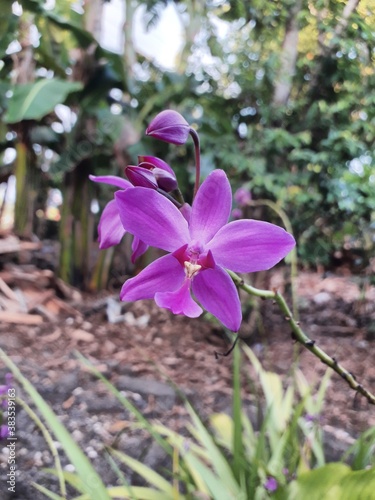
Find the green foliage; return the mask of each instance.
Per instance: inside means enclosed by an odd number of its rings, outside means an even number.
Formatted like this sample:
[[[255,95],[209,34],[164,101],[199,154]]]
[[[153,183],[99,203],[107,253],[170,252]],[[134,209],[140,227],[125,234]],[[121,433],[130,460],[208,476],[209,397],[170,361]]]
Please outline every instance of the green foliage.
[[[371,499],[375,488],[375,468],[367,470],[355,471],[351,470],[347,465],[340,463],[334,463],[300,475],[297,480],[292,482],[289,488],[288,499],[293,500],[297,500],[303,498],[308,498],[312,500],[328,500],[332,499],[349,500],[361,500],[366,498]]]
[[[288,56],[284,42],[299,3],[283,0],[272,2],[194,2],[190,0],[175,2],[186,38],[180,60],[173,71],[164,71],[133,50],[137,68],[127,68],[123,55],[106,51],[86,28],[84,14],[78,12],[70,1],[58,2],[52,11],[41,0],[21,0],[23,14],[14,14],[10,3],[1,11],[0,72],[0,110],[3,126],[0,132],[0,151],[13,146],[25,134],[27,148],[32,156],[34,147],[43,149],[34,159],[33,171],[37,172],[49,165],[45,186],[60,187],[68,201],[72,195],[66,184],[76,183],[75,170],[116,174],[123,169],[121,163],[134,162],[137,154],[146,153],[164,157],[175,168],[182,187],[192,181],[193,154],[190,161],[181,161],[188,148],[171,147],[140,137],[151,117],[166,107],[175,108],[200,129],[203,175],[217,167],[226,169],[235,188],[245,182],[250,188],[254,199],[268,199],[276,203],[289,217],[298,243],[299,261],[305,265],[328,264],[335,250],[362,248],[364,265],[374,248],[374,195],[375,162],[373,146],[375,140],[374,59],[373,0],[363,0],[347,19],[343,19],[345,3],[335,0],[322,7],[302,2],[295,18],[298,34],[295,65],[290,80],[289,96],[282,104],[275,101],[275,89],[282,75],[284,56]],[[64,124],[54,112],[54,104],[62,102],[69,106],[75,125],[59,133],[39,134],[43,128]],[[144,23],[156,27],[168,2],[161,0],[144,1]],[[15,81],[24,50],[32,50],[31,81]],[[8,45],[27,38],[27,25],[39,34],[32,47],[23,43],[21,53],[9,54]],[[71,243],[69,268],[59,273],[73,282],[82,263],[73,261],[79,253]],[[21,120],[33,120],[23,135],[16,130]],[[101,126],[103,113],[112,127],[108,134]],[[86,211],[99,190],[87,194]],[[10,143],[5,137],[7,131],[18,133]],[[81,221],[82,214],[70,213],[65,216]],[[79,89],[79,100],[70,98],[69,94]],[[76,280],[76,285],[88,282],[87,276]],[[45,157],[46,150],[54,152],[52,160]],[[101,205],[109,199],[103,190]],[[141,2],[130,2],[133,11]],[[272,214],[265,210],[263,216],[273,219]],[[112,89],[117,89],[118,97],[113,97]],[[91,232],[86,239],[92,241]]]
[[[78,490],[89,495],[94,495],[97,500],[107,500],[110,498],[101,479],[91,464],[86,456],[76,443],[50,407],[43,399],[33,386],[21,373],[17,367],[7,355],[0,349],[1,358],[17,380],[28,394],[31,399],[47,423],[49,428],[56,438],[61,444],[65,452],[77,471],[77,476],[75,484]],[[92,484],[95,484],[95,492],[93,492]]]
[[[19,122],[23,120],[38,120],[52,112],[57,104],[64,103],[68,95],[73,92],[76,92],[82,89],[82,84],[78,82],[71,82],[55,79],[43,79],[36,82],[15,86],[9,99],[7,112],[3,118],[5,122],[10,124]]]
[[[263,398],[257,395],[258,411],[264,414],[258,430],[249,416],[248,409],[241,401],[243,372],[240,349],[237,345],[233,357],[233,416],[224,413],[213,414],[205,424],[187,401],[185,406],[191,419],[181,435],[162,424],[149,422],[100,372],[83,357],[81,359],[88,369],[102,380],[109,390],[136,419],[135,427],[148,430],[170,457],[172,465],[170,475],[166,470],[163,475],[117,449],[111,449],[105,458],[118,476],[121,486],[105,487],[88,460],[46,403],[2,350],[0,354],[4,362],[27,393],[44,419],[49,430],[61,444],[77,472],[73,473],[51,469],[44,470],[63,481],[61,495],[48,490],[45,486],[34,484],[48,499],[59,500],[65,499],[65,487],[68,483],[77,493],[74,500],[91,500],[115,498],[153,500],[170,499],[190,500],[203,497],[217,500],[274,498],[282,500],[303,498],[360,500],[370,498],[375,486],[375,469],[373,465],[374,429],[370,429],[351,447],[343,458],[351,457],[352,468],[342,462],[325,465],[321,432],[318,421],[323,404],[329,376],[325,375],[314,395],[301,373],[296,370],[292,385],[284,389],[280,376],[264,370],[252,350],[245,346],[242,355],[249,360],[261,386]],[[128,483],[122,467],[132,470],[144,479],[150,486],[137,486]],[[50,444],[54,442],[45,426],[27,405],[22,404]],[[270,477],[277,481],[277,489],[270,494],[266,487]]]

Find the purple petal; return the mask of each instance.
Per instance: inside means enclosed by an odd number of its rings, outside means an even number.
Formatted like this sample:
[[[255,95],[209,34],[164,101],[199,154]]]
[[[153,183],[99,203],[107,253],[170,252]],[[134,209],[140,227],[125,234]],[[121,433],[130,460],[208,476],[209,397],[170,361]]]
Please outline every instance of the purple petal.
[[[277,480],[273,477],[268,477],[266,481],[263,485],[266,490],[270,492],[275,492],[278,488],[278,484]]]
[[[222,266],[236,272],[252,272],[269,269],[275,265],[291,251],[295,245],[295,241],[293,236],[280,227],[263,221],[249,220],[238,220],[230,223],[221,229],[211,241],[205,246],[212,251],[215,261]]]
[[[203,307],[223,323],[230,330],[236,332],[239,330],[242,318],[241,306],[238,292],[231,278],[219,265],[212,269],[207,269],[197,274],[193,279],[192,288],[194,294]]]
[[[251,193],[248,188],[243,187],[239,187],[236,191],[233,196],[234,200],[238,205],[240,207],[244,207],[249,204],[249,203],[252,199],[252,197]]]
[[[3,424],[0,427],[0,440],[3,439],[7,438],[9,435],[9,430],[7,425]]]
[[[189,136],[190,127],[186,120],[178,112],[171,110],[165,110],[158,114],[151,122],[146,131],[146,135],[148,135],[172,144],[181,145],[185,144]]]
[[[121,222],[118,208],[116,200],[111,200],[106,206],[103,211],[98,225],[98,233],[99,249],[105,249],[115,245],[119,244],[126,231],[125,230]]]
[[[151,171],[147,169],[140,166],[134,166],[130,165],[126,167],[125,172],[127,176],[131,183],[135,186],[139,186],[153,189],[157,189],[158,184],[154,175]]]
[[[139,155],[138,158],[138,163],[140,164],[144,162],[150,164],[155,168],[159,168],[175,176],[175,174],[173,170],[168,163],[167,163],[163,160],[157,157],[144,155]]]
[[[223,225],[227,223],[230,215],[232,202],[230,185],[224,170],[214,170],[206,179],[199,188],[192,207],[192,211],[190,221],[190,232],[192,239],[205,243],[209,241]]]
[[[121,221],[126,230],[138,237],[147,244],[168,251],[173,251],[190,241],[187,222],[177,208],[166,198],[154,190],[140,187],[135,187],[126,191],[119,191],[114,194],[117,201],[119,209]]]
[[[94,182],[102,183],[112,185],[124,190],[130,187],[132,187],[132,184],[128,181],[127,180],[117,176],[107,175],[109,176],[99,176],[89,175],[89,179]]]
[[[152,172],[155,177],[157,181],[158,186],[165,191],[168,192],[172,191],[178,188],[178,184],[175,175],[168,172],[159,168],[155,167]]]
[[[148,245],[147,245],[137,237],[133,238],[132,246],[132,250],[133,252],[131,258],[131,262],[133,263],[142,255],[147,251],[148,247]]]
[[[191,207],[188,203],[184,203],[180,209],[179,209],[182,214],[189,224],[190,221],[191,213]]]
[[[185,277],[184,269],[180,264],[173,256],[169,254],[162,257],[154,261],[136,276],[126,281],[123,286],[120,295],[121,301],[134,301],[144,299],[152,299],[157,292],[173,291],[179,288],[183,282]]]
[[[173,313],[187,316],[193,318],[200,316],[203,311],[201,307],[192,299],[190,292],[190,280],[186,279],[179,289],[172,292],[157,293],[155,296],[155,301],[158,306],[168,309]]]

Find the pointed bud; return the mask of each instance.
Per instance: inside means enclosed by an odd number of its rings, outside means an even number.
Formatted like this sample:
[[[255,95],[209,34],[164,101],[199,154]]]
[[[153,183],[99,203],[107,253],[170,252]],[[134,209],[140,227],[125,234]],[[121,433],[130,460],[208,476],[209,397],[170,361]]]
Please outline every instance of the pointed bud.
[[[157,181],[158,186],[165,191],[168,192],[175,190],[178,186],[176,176],[172,168],[163,160],[159,158],[152,156],[145,156],[141,155],[143,156],[138,156],[139,166],[147,169],[151,170]]]
[[[184,145],[189,136],[190,127],[186,120],[177,112],[172,110],[165,110],[158,114],[151,122],[146,131],[146,135],[151,136],[166,142],[178,145]]]
[[[133,166],[131,165],[126,167],[125,172],[128,178],[133,185],[143,187],[154,189],[158,189],[158,184],[154,175],[150,169],[144,168],[140,166]]]

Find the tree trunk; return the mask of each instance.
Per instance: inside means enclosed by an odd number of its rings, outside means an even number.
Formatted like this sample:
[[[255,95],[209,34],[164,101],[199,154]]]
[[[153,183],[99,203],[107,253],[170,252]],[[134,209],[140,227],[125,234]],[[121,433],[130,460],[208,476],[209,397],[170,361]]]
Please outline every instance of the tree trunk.
[[[36,159],[35,154],[29,141],[30,123],[25,121],[18,124],[16,128],[17,134],[15,169],[14,173],[16,180],[16,194],[14,218],[14,229],[17,234],[21,236],[30,236],[33,230],[34,207],[36,197],[38,193],[39,181],[40,176],[36,166]],[[22,49],[19,53],[13,55],[13,71],[14,75],[13,80],[14,84],[24,84],[32,82],[34,78],[35,65],[33,57],[33,49],[30,37],[30,32],[33,22],[33,17],[28,14],[23,14],[20,20],[19,27],[19,31],[20,35],[19,39]]]
[[[91,214],[92,184],[88,177],[93,170],[90,158],[78,160],[73,170],[66,173],[64,178],[63,199],[64,199],[59,232],[60,248],[59,275],[62,279],[76,286],[88,289],[90,278],[90,258],[93,235],[93,215]],[[96,70],[98,64],[94,55],[96,46],[94,44],[85,50],[80,49],[80,56],[73,70],[73,79],[85,83],[89,82]],[[91,32],[96,40],[100,40],[103,2],[99,0],[86,0],[84,17],[86,30]],[[81,108],[80,115],[73,132],[72,142],[79,147],[80,143],[95,141],[96,123],[94,119],[85,115],[85,109]]]
[[[280,67],[275,81],[273,97],[273,106],[281,106],[286,105],[291,93],[298,53],[298,38],[299,34],[298,15],[302,6],[302,1],[298,0],[290,11],[290,14],[286,24],[285,34],[282,46],[282,50],[280,58]]]
[[[132,94],[134,87],[134,66],[137,61],[136,54],[134,47],[133,38],[133,28],[134,16],[135,10],[137,6],[134,0],[125,0],[125,20],[123,28],[124,36],[124,58],[126,77],[127,85],[127,89],[130,94]]]

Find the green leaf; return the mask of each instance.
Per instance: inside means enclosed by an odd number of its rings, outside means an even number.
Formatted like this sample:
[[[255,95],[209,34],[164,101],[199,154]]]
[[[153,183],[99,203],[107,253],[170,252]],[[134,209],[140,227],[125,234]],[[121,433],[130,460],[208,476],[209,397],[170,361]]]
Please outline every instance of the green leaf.
[[[208,467],[191,452],[187,452],[184,457],[184,461],[188,467],[191,474],[198,487],[200,493],[202,493],[203,497],[210,491],[212,496],[210,497],[216,500],[233,500],[241,498],[240,493],[234,493],[230,490],[226,481],[226,476],[222,477],[215,475],[209,467]]]
[[[101,500],[109,500],[109,496],[105,486],[100,477],[86,456],[75,442],[69,432],[61,423],[56,415],[48,404],[44,400],[29,381],[22,375],[18,368],[2,349],[0,349],[0,356],[5,364],[10,370],[14,376],[31,398],[34,404],[47,423],[48,426],[62,446],[67,456],[75,468],[79,477],[82,481],[82,488],[84,492],[88,494],[90,499]]]
[[[52,500],[64,500],[64,498],[49,490],[43,486],[35,483],[31,483],[36,489],[42,493],[48,498]]]
[[[85,493],[85,488],[82,479],[78,474],[70,472],[64,471],[63,474],[65,481],[70,484],[73,488],[81,493]],[[52,474],[58,477],[58,473],[55,469],[47,468],[42,471],[46,473]]]
[[[132,500],[166,500],[165,494],[154,489],[145,487],[132,487],[131,491],[132,493],[131,495],[127,487],[121,486],[117,486],[115,487],[111,487],[107,490],[109,494],[111,499]],[[83,496],[76,497],[72,500],[92,500],[86,495],[81,495]],[[177,500],[184,500],[186,496],[179,495]]]
[[[241,365],[241,351],[239,345],[236,345],[233,354],[233,400],[232,404],[233,410],[233,471],[236,477],[237,481],[239,481],[243,470],[242,464],[244,456],[244,446],[243,439],[242,418],[241,383],[240,377],[241,377],[240,371]]]
[[[311,500],[361,500],[373,498],[375,487],[375,468],[359,471],[352,471],[347,465],[340,463],[332,463],[307,473],[301,474],[298,479],[292,482],[289,487],[289,494],[288,499],[293,500],[298,500],[304,498]]]
[[[216,444],[208,430],[203,424],[198,416],[190,405],[187,405],[187,409],[193,422],[195,428],[190,430],[193,435],[208,452],[210,459],[210,464],[220,479],[225,483],[228,494],[231,493],[236,499],[240,494],[240,488],[234,476],[227,459],[226,458]]]
[[[163,449],[168,454],[172,456],[173,451],[171,447],[155,429],[155,428],[129,400],[118,390],[116,388],[113,384],[101,374],[93,364],[78,352],[76,352],[77,358],[99,379],[100,379],[109,390],[118,400],[126,410],[133,414],[141,426],[146,429],[155,440]]]
[[[173,499],[174,494],[174,490],[171,484],[159,474],[137,460],[123,453],[116,450],[111,450],[111,453],[116,457],[124,464],[131,468],[135,472],[145,479],[149,483],[156,487],[159,491],[164,493],[166,500],[170,498]]]
[[[36,82],[32,83],[16,85],[13,89],[13,94],[9,99],[7,112],[4,117],[5,123],[17,123],[23,120],[31,119],[36,120],[40,119],[54,110],[56,105],[64,102],[69,94],[82,89],[82,84],[78,82],[69,82],[54,78],[55,79],[42,79]]]
[[[86,48],[93,43],[97,43],[95,39],[91,33],[85,30],[73,23],[68,21],[57,15],[52,12],[45,12],[45,15],[50,21],[61,29],[66,30],[72,33],[81,48]]]

